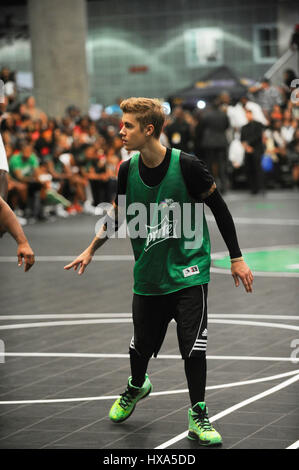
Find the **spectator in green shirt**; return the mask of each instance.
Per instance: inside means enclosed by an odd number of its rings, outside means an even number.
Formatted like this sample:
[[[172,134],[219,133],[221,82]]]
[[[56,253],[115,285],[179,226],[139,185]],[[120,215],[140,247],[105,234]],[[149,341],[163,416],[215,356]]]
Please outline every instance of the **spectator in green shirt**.
[[[21,152],[12,156],[9,162],[9,166],[10,172],[13,177],[19,181],[29,183],[33,183],[38,181],[38,177],[39,161],[36,155],[32,151],[32,145],[25,143],[21,147]]]
[[[46,185],[42,181],[39,161],[37,157],[33,152],[32,144],[25,142],[21,144],[20,153],[12,156],[9,162],[9,168],[12,178],[20,182],[27,184],[28,200],[28,206],[25,211],[26,215],[35,219],[44,220],[43,211],[43,203],[42,203],[46,196]]]

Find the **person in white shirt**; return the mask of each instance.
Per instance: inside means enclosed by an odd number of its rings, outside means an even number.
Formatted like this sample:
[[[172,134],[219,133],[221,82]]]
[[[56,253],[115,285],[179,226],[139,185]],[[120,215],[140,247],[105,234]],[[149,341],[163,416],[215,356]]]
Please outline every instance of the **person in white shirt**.
[[[8,189],[7,174],[9,170],[8,165],[6,153],[4,145],[1,134],[0,135],[0,195],[3,199],[7,200]]]
[[[240,131],[242,127],[248,124],[247,111],[251,111],[253,120],[260,123],[264,126],[268,126],[269,123],[263,112],[261,107],[259,104],[249,100],[248,96],[244,95],[245,96],[241,96],[239,100],[235,106],[228,105],[227,110],[227,115],[229,119],[231,128],[233,129],[233,137],[230,143],[228,153],[228,157],[234,168],[240,168],[244,162],[244,148],[241,143],[240,138]]]
[[[238,102],[235,106],[228,106],[227,110],[227,114],[230,121],[230,124],[233,129],[238,130],[242,127],[248,123],[246,115],[246,110],[251,111],[253,116],[253,120],[259,122],[265,126],[267,126],[269,123],[263,112],[261,107],[259,104],[249,100],[248,96],[241,96]]]

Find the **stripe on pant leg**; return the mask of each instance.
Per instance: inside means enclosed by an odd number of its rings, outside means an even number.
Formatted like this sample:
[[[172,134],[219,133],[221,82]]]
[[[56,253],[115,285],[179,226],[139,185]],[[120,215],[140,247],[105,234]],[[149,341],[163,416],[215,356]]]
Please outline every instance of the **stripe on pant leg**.
[[[201,319],[197,335],[196,334],[196,339],[192,348],[189,354],[189,358],[191,356],[192,352],[196,347],[197,345],[201,340],[198,339],[198,337],[200,333],[201,328],[204,316],[205,304],[206,304],[205,300],[205,296],[204,292],[203,285],[201,285],[202,295],[202,312]],[[205,341],[207,340],[202,340]]]

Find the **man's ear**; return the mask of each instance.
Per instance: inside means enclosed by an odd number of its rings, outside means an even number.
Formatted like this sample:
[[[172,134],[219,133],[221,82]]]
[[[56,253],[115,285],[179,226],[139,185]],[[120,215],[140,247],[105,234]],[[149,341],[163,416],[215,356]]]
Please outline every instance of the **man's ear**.
[[[150,124],[146,126],[146,136],[150,136],[153,135],[154,131],[154,126],[151,124]]]

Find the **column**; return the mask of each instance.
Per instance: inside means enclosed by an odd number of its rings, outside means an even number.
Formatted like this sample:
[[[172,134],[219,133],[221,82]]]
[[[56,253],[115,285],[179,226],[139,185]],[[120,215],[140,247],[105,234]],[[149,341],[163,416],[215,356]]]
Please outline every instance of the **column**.
[[[34,87],[34,94],[38,106],[49,115],[53,117],[62,117],[68,105],[77,105],[83,113],[88,111],[88,80],[86,60],[87,16],[85,0],[28,0],[28,11],[32,56]]]

